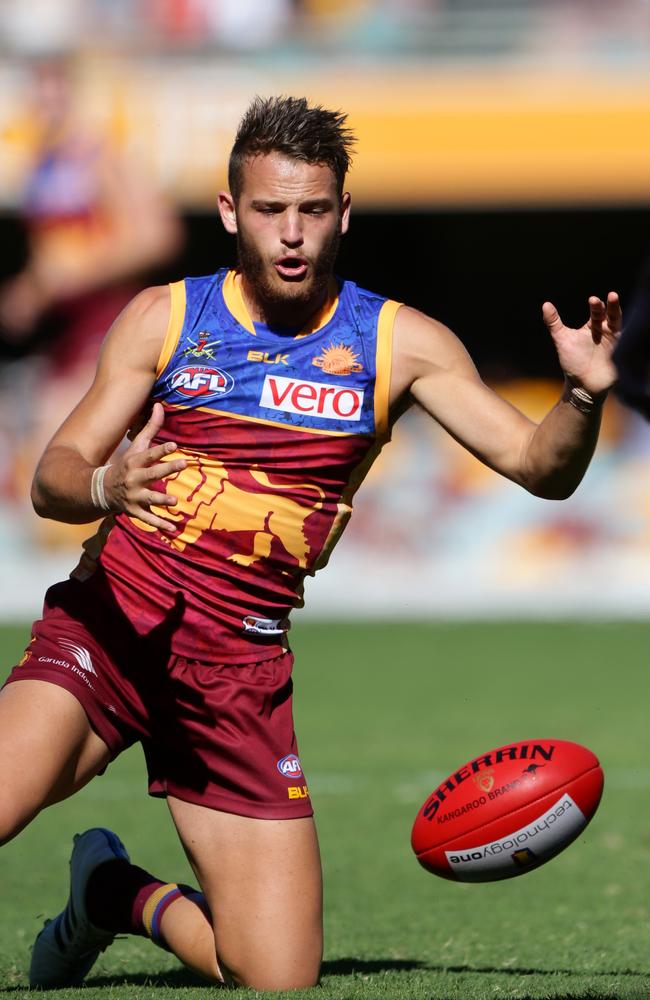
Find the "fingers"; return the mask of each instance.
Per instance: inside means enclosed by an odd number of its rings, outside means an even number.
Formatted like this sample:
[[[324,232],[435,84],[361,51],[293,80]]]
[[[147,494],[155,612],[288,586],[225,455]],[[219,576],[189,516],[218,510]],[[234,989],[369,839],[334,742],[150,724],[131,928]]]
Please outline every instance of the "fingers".
[[[187,460],[183,458],[170,461],[160,462],[157,464],[145,467],[141,470],[143,474],[142,481],[147,482],[169,478],[177,472],[181,471],[187,467]],[[154,448],[152,451],[158,450]]]
[[[177,498],[166,494],[150,491],[139,506],[134,506],[133,510],[130,512],[130,516],[138,518],[141,521],[167,534],[173,534],[177,532],[179,527],[176,523],[167,520],[157,515],[151,508],[154,507],[161,507],[172,506],[177,503]]]
[[[129,516],[138,520],[167,535],[172,535],[178,532],[178,526],[157,516],[147,509],[144,509],[140,512],[135,512]]]
[[[177,504],[178,499],[173,495],[142,487],[135,496],[131,496],[125,507],[125,511],[130,516],[138,519],[143,522],[168,534],[173,534],[178,530],[178,526],[175,522],[167,520],[159,515],[154,508],[171,508]],[[173,516],[173,511],[169,514]]]
[[[151,441],[156,435],[164,423],[164,410],[161,403],[157,402],[153,405],[151,413],[147,421],[142,428],[133,438],[133,448],[139,451],[144,450],[148,447]]]
[[[115,478],[121,478],[128,489],[138,489],[141,485],[158,480],[167,479],[186,468],[188,463],[185,457],[168,461],[161,461],[164,456],[176,450],[176,445],[170,441],[145,452],[125,453],[121,475]]]
[[[177,529],[176,524],[161,517],[152,508],[170,508],[177,504],[177,497],[152,487],[184,470],[188,463],[184,457],[165,461],[165,457],[176,449],[176,443],[167,442],[146,450],[139,450],[132,446],[123,457],[122,461],[112,466],[110,479],[105,480],[106,488],[110,493],[110,501],[113,509],[119,510],[155,528],[168,533],[174,533]]]
[[[171,454],[177,450],[177,444],[174,442],[164,442],[163,444],[157,445],[143,453],[138,452],[138,464],[145,463],[158,462],[167,455]],[[169,475],[172,470],[173,471],[180,461],[184,463],[180,468],[184,468],[186,463],[184,459],[180,459],[164,463],[165,475]]]
[[[126,436],[132,443],[151,417],[151,407],[146,405],[134,418],[131,426],[128,430]]]
[[[132,471],[130,478],[130,499],[133,506],[128,512],[148,524],[168,533],[174,533],[177,529],[177,525],[158,516],[151,508],[156,507],[173,507],[178,501],[176,496],[147,488],[150,484],[163,480],[186,468],[188,462],[184,459],[177,459],[172,461],[162,462]],[[170,443],[150,450],[144,455],[152,457],[160,457],[160,452],[165,454]],[[175,444],[170,447],[175,448]]]
[[[622,325],[622,312],[618,294],[614,291],[609,291],[607,298],[607,303],[606,310],[608,327],[612,333],[620,333]]]
[[[143,502],[149,507],[155,506],[159,507],[161,506],[168,507],[176,505],[178,499],[176,496],[152,490],[153,491],[148,491],[147,495],[143,498]]]
[[[150,448],[146,448],[144,436],[141,440],[139,434],[123,457],[123,464],[126,471],[144,471],[149,479],[169,477],[173,473],[186,467],[186,459],[178,459],[165,462],[160,461],[177,451],[177,443],[169,441]],[[157,474],[148,476],[153,469]]]
[[[547,301],[542,305],[542,312],[543,318],[551,334],[559,332],[562,328],[563,324],[556,307],[551,302]]]
[[[611,290],[608,294],[606,304],[596,296],[589,297],[590,318],[588,323],[595,343],[599,343],[604,333],[618,335],[621,329],[622,321],[622,313],[618,294]]]
[[[603,335],[603,323],[606,317],[606,308],[604,303],[596,296],[592,296],[588,299],[590,316],[588,323],[595,343],[600,343]]]
[[[606,304],[597,296],[590,296],[588,301],[589,309],[589,319],[586,325],[590,331],[596,344],[600,343],[604,334],[607,333],[616,335],[620,333],[622,322],[622,314],[618,294],[613,291],[608,293]],[[564,326],[555,306],[550,302],[545,302],[542,308],[544,320],[551,334],[558,333]]]

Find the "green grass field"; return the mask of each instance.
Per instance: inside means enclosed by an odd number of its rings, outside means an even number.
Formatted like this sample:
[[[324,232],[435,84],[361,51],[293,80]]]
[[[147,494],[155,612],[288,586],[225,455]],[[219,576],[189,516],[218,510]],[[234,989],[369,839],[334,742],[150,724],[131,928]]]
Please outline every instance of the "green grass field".
[[[503,998],[638,998],[650,996],[650,783],[647,677],[650,625],[640,624],[301,624],[293,632],[296,655],[296,715],[302,757],[317,811],[326,882],[326,950],[321,991],[294,994],[299,997],[429,1000]],[[440,777],[491,746],[534,737],[568,738],[587,744],[598,753],[606,773],[606,795],[590,827],[566,852],[541,869],[509,882],[478,885],[450,884],[423,871],[410,853],[410,829],[416,810]],[[67,864],[72,834],[91,825],[109,825],[121,835],[137,862],[170,879],[191,879],[162,803],[146,797],[144,765],[137,749],[126,754],[76,798],[50,809],[0,854],[2,905],[0,913],[0,974],[6,999],[25,996],[30,945],[44,917],[59,910],[67,893]],[[141,939],[119,939],[92,969],[84,994],[85,1000],[155,997],[160,1000],[205,998],[207,988],[179,967],[173,958]],[[0,644],[5,664],[15,661],[26,639],[26,629],[0,629]],[[71,990],[57,993],[63,1000],[79,993]]]

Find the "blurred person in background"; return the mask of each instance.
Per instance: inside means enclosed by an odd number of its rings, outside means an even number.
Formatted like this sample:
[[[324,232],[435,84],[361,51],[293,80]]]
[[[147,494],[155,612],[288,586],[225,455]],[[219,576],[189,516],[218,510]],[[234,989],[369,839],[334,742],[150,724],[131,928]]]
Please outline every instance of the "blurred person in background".
[[[21,211],[27,235],[27,258],[22,269],[0,288],[0,335],[9,347],[29,350],[34,343],[39,357],[45,362],[31,406],[29,436],[16,453],[18,488],[31,478],[35,462],[52,432],[90,385],[103,335],[120,311],[140,288],[146,272],[170,262],[182,246],[182,231],[178,218],[158,192],[134,170],[110,135],[95,134],[82,118],[76,64],[71,57],[55,56],[35,60],[30,73],[30,101],[25,118],[12,131],[28,147],[29,166],[25,181]]]
[[[243,52],[267,49],[284,41],[293,34],[295,18],[301,7],[302,0],[242,0],[141,0],[141,15],[149,35],[179,48],[191,49],[211,44],[221,50]]]

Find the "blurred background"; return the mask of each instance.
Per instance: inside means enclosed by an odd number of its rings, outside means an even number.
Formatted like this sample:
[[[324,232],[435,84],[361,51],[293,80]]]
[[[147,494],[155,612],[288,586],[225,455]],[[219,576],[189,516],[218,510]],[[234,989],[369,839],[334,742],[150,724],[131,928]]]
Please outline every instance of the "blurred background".
[[[0,6],[0,526],[0,619],[38,615],[45,587],[73,567],[80,542],[91,531],[37,520],[27,501],[34,464],[48,438],[88,385],[102,336],[124,303],[143,285],[208,272],[233,261],[233,248],[216,219],[216,193],[225,183],[227,157],[238,120],[253,95],[292,94],[347,111],[360,140],[349,184],[356,212],[338,265],[340,274],[443,320],[462,338],[488,382],[535,419],[560,395],[561,380],[540,312],[543,300],[553,300],[570,326],[585,321],[587,296],[616,288],[628,306],[650,243],[650,0],[314,0],[30,0],[4,0]],[[645,616],[650,586],[650,427],[610,398],[597,457],[577,495],[563,504],[537,500],[486,470],[416,411],[404,418],[358,497],[356,514],[326,573],[307,587],[308,616],[502,617]]]

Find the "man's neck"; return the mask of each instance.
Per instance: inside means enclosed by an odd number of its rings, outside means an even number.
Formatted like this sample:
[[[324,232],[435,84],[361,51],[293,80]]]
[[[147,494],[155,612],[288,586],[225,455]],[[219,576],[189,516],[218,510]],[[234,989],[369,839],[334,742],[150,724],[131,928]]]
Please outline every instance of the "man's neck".
[[[310,299],[303,302],[290,302],[286,303],[268,302],[259,299],[252,290],[245,276],[241,272],[238,276],[243,299],[252,321],[265,324],[270,327],[274,327],[290,329],[299,329],[308,324],[309,320],[322,309],[328,299],[329,291],[329,284]]]

